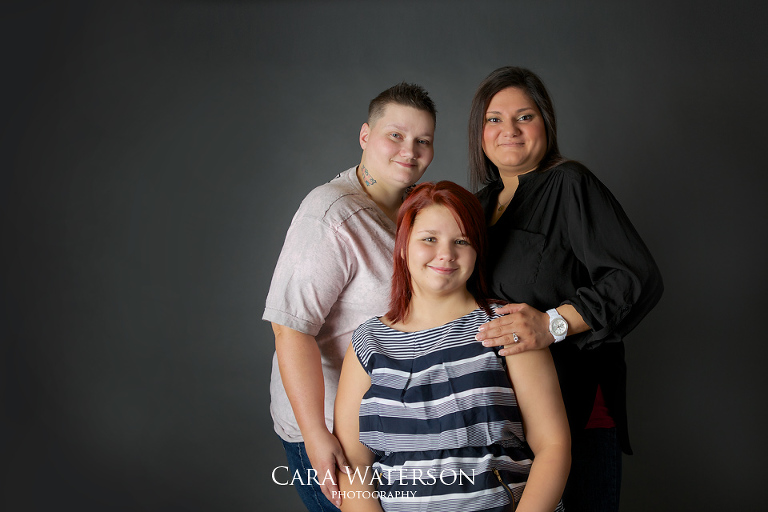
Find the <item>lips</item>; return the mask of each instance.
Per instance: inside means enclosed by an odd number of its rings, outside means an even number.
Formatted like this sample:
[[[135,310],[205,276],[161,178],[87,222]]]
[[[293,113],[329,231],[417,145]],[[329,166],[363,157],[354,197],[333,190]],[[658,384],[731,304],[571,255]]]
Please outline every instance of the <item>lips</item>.
[[[456,268],[442,267],[431,266],[428,266],[429,268],[439,274],[445,275],[449,275],[459,269]]]

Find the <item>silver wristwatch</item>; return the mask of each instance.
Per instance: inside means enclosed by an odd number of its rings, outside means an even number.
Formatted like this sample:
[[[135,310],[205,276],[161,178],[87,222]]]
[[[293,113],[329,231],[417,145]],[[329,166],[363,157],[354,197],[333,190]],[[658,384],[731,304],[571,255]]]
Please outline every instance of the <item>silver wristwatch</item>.
[[[568,332],[568,323],[554,308],[546,311],[550,318],[549,329],[550,333],[554,336],[555,342],[563,341],[566,337]]]

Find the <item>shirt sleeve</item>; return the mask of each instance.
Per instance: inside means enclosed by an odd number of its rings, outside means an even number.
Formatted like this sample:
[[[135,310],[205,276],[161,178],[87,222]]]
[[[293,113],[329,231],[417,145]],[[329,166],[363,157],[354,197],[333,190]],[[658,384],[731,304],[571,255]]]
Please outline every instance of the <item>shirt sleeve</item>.
[[[603,184],[589,172],[569,180],[570,191],[567,209],[567,231],[571,246],[576,256],[587,268],[592,286],[581,286],[576,291],[576,295],[563,302],[574,306],[592,330],[589,342],[596,343],[611,337],[624,338],[659,301],[663,290],[661,274],[649,251],[617,200]]]
[[[328,315],[355,271],[355,259],[350,257],[349,251],[341,236],[330,226],[311,216],[303,215],[294,219],[289,229],[275,269],[267,298],[263,319],[316,337]]]
[[[371,344],[369,343],[370,335],[368,331],[368,321],[358,327],[354,332],[352,337],[351,344],[359,362],[368,374],[371,375],[372,371],[370,363],[372,352]]]

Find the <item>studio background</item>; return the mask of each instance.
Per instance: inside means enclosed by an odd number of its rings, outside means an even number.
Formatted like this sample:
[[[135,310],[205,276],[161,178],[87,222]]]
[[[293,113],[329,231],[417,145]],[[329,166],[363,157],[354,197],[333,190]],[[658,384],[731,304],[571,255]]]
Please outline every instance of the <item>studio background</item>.
[[[293,213],[309,190],[360,161],[358,135],[370,98],[402,79],[426,86],[438,107],[435,157],[424,179],[467,183],[466,123],[475,86],[494,68],[511,64],[529,67],[544,79],[556,104],[561,151],[587,165],[617,196],[657,260],[667,285],[661,303],[627,339],[629,418],[635,456],[625,457],[622,511],[759,510],[763,503],[766,417],[765,324],[767,167],[764,156],[767,81],[765,3],[696,1],[560,2],[484,1],[254,1],[58,2],[32,1],[3,3],[1,15],[0,192],[2,235],[0,508],[9,511],[301,511],[294,489],[273,484],[272,469],[285,463],[281,444],[271,428],[268,385],[274,337],[261,318],[272,271]]]

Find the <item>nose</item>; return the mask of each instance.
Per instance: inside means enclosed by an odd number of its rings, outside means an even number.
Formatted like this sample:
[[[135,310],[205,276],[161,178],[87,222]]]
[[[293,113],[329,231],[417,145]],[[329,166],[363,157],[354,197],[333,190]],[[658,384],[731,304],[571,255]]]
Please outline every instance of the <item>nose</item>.
[[[411,141],[409,142],[404,142],[401,146],[401,150],[400,152],[401,156],[410,160],[416,158],[418,150],[418,143],[415,141]]]
[[[438,258],[442,261],[453,261],[455,258],[455,251],[456,247],[454,243],[447,241],[439,245],[438,252]]]
[[[512,122],[504,123],[504,125],[503,130],[504,134],[510,136],[515,136],[517,135],[521,132],[514,121],[510,121]]]

